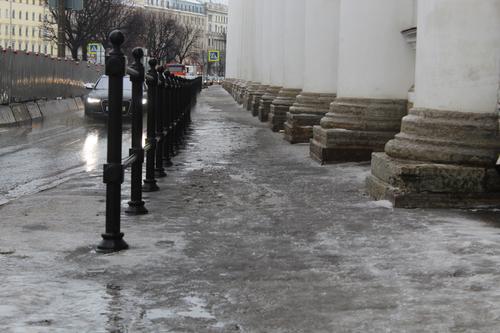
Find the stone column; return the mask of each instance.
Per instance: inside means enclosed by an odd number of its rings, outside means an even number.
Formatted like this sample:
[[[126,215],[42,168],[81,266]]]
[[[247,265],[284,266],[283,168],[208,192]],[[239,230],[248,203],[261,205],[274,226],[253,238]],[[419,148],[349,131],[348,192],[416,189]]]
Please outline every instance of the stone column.
[[[244,108],[246,108],[249,100],[249,96],[254,89],[256,84],[258,83],[254,67],[255,38],[255,27],[257,22],[256,7],[255,1],[247,1],[243,0],[242,13],[243,38],[241,42],[241,53],[242,65],[240,66],[241,76],[244,80],[239,98]]]
[[[271,67],[270,56],[272,41],[270,37],[272,17],[272,10],[270,0],[254,0],[256,4],[255,46],[253,62],[254,60],[254,70],[258,83],[259,84],[255,84],[249,99],[247,110],[251,111],[253,116],[257,116],[261,98],[269,86],[270,82],[270,73]]]
[[[285,52],[284,29],[286,6],[288,5],[286,0],[271,0],[270,3],[272,15],[271,26],[271,30],[268,34],[271,41],[267,59],[271,63],[270,74],[270,84],[269,86],[260,100],[258,111],[259,120],[263,122],[267,122],[271,104],[276,97],[283,86],[284,76],[284,64]]]
[[[386,145],[385,153],[375,153],[372,158],[372,173],[367,182],[369,193],[376,198],[392,200],[396,207],[469,207],[479,205],[500,205],[500,178],[493,168],[500,149],[500,144],[497,102],[497,90],[499,85],[500,61],[500,0],[471,1],[467,0],[420,0],[418,6],[418,26],[415,106],[403,120],[400,133]]]
[[[296,101],[287,114],[287,120],[284,127],[285,133],[284,138],[291,143],[307,143],[312,137],[313,125],[318,125],[321,119],[328,111],[330,103],[335,99],[337,86],[338,50],[340,0],[305,0],[305,19],[304,68],[304,79],[303,92],[298,95]]]
[[[228,6],[228,29],[227,36],[226,69],[226,79],[224,83],[224,88],[232,95],[235,88],[239,63],[239,52],[241,40],[241,28],[242,12],[241,10],[242,0],[232,0]]]
[[[305,19],[305,0],[286,0],[286,4],[284,14],[284,43],[287,49],[286,54],[283,59],[284,71],[284,86],[273,101],[270,107],[269,116],[269,124],[272,130],[276,132],[284,129],[284,125],[289,108],[295,103],[296,97],[302,90],[304,75],[303,69],[304,65]]]
[[[401,32],[411,27],[413,19],[413,0],[386,0],[382,1],[362,0],[342,0],[341,7],[339,65],[337,99],[330,105],[330,111],[321,121],[321,126],[315,126],[313,139],[310,146],[311,157],[323,163],[332,162],[370,160],[373,151],[383,151],[385,144],[399,132],[402,117],[407,114],[407,102],[408,92],[414,81],[415,60],[412,49]]]

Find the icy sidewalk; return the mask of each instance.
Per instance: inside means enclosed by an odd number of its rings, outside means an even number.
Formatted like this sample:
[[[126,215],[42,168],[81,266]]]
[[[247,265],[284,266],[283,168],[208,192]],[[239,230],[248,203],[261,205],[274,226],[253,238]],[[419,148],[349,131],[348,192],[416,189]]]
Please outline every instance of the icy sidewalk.
[[[51,190],[17,200],[0,208],[0,331],[5,332],[412,332],[420,331],[496,332],[500,323],[500,235],[493,221],[500,221],[498,212],[395,210],[385,202],[372,202],[364,193],[364,179],[370,170],[368,164],[346,164],[323,167],[308,159],[308,145],[292,146],[237,106],[222,89],[215,87],[203,93],[194,116],[193,131],[188,145],[169,171],[169,177],[160,181],[161,192],[147,195],[147,206],[151,214],[140,217],[123,217],[123,230],[131,250],[111,255],[98,255],[92,249],[104,228],[104,189],[99,171],[76,178]],[[123,202],[128,200],[128,189],[125,183]]]

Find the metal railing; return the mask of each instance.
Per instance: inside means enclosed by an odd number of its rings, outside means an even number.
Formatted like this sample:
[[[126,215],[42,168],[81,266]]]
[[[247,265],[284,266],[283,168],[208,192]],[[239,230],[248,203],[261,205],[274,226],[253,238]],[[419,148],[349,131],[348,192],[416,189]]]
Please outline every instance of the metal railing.
[[[195,103],[197,95],[201,90],[201,78],[190,80],[174,76],[164,70],[163,66],[159,66],[155,59],[149,59],[149,69],[146,74],[142,61],[144,54],[143,49],[137,48],[133,51],[134,62],[127,68],[124,54],[121,49],[125,37],[120,30],[115,30],[109,35],[113,48],[106,60],[106,73],[109,77],[109,105],[107,162],[104,166],[103,180],[106,185],[106,215],[105,232],[96,250],[106,253],[118,251],[129,248],[121,231],[121,185],[124,180],[125,169],[131,168],[131,199],[128,203],[127,214],[136,215],[149,213],[142,198],[142,192],[155,192],[160,190],[156,178],[167,177],[164,166],[172,165],[171,159],[178,151],[191,120],[191,110]],[[132,82],[132,142],[128,157],[122,159],[122,123],[123,77],[129,75]],[[143,123],[143,82],[147,84],[147,132],[146,145],[142,147]],[[144,183],[142,180],[144,159],[146,163]]]

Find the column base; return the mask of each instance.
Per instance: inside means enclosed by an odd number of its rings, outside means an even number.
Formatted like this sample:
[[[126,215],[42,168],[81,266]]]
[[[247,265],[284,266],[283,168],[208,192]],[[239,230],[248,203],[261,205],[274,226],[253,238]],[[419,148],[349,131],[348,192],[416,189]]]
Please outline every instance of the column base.
[[[145,179],[142,187],[142,191],[145,192],[156,192],[160,190],[159,186],[157,184],[156,180],[146,179]]]
[[[145,207],[145,202],[143,201],[129,201],[128,203],[128,207],[125,211],[126,214],[131,215],[143,215],[148,214],[148,210]]]
[[[313,137],[310,148],[310,156],[322,164],[355,161],[370,161],[371,153],[384,151],[385,144],[399,132],[401,125],[401,120],[407,113],[407,100],[338,98],[330,105],[330,110],[320,122],[321,126],[314,126]]]
[[[302,92],[301,94],[297,96],[296,102],[290,107],[284,127],[284,138],[292,144],[299,143],[308,143],[313,136],[313,125],[319,125],[322,118],[328,112],[330,104],[333,102],[336,96],[335,94],[313,93]]]
[[[241,105],[243,101],[244,89],[245,91],[247,82],[244,80],[239,80],[236,84],[233,90],[233,97],[237,103]]]
[[[260,83],[252,82],[247,82],[242,91],[242,98],[241,96],[243,108],[248,110],[249,106],[249,102],[250,104],[253,94],[256,90]]]
[[[101,253],[109,253],[118,252],[129,248],[128,244],[123,240],[124,233],[119,233],[115,234],[102,234],[103,239],[96,248],[96,252]]]
[[[295,102],[297,96],[301,93],[301,89],[291,89],[285,88],[279,91],[277,96],[272,102],[269,113],[268,118],[270,128],[274,132],[278,132],[284,129],[284,124],[286,121],[286,117],[288,112],[290,108]]]
[[[269,114],[271,105],[273,101],[277,96],[282,87],[272,86],[270,86],[266,91],[266,92],[262,97],[259,104],[258,111],[258,119],[262,122],[267,122],[269,118]]]
[[[358,147],[330,148],[327,147],[318,142],[311,138],[310,143],[310,157],[314,160],[322,164],[328,164],[346,162],[346,161],[355,162],[369,161],[373,152],[373,149],[366,149]],[[313,137],[316,130],[317,126],[315,126],[313,130]]]
[[[164,168],[163,167],[161,168],[156,168],[155,171],[155,177],[158,178],[163,178],[167,177],[167,173],[166,173]]]
[[[258,116],[259,108],[263,95],[264,95],[269,87],[268,85],[260,85],[258,89],[253,96],[250,107],[249,111],[253,112],[252,113],[252,116],[256,117]]]
[[[368,177],[366,182],[368,193],[377,200],[389,200],[398,208],[460,208],[491,207],[500,207],[500,177],[494,168],[453,165],[395,159],[384,153],[374,153],[372,159],[372,174]]]

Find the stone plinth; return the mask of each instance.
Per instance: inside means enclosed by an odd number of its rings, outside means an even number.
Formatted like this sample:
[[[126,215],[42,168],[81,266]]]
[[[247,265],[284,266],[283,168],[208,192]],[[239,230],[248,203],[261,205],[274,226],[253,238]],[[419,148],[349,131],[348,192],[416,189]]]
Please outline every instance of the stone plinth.
[[[385,144],[400,131],[401,120],[407,113],[407,100],[337,98],[330,106],[330,112],[321,119],[320,126],[315,126],[313,130],[313,138],[310,145],[310,154],[312,158],[322,163],[357,161],[370,161],[372,152],[384,151]]]
[[[335,99],[336,94],[314,93],[303,92],[297,96],[296,101],[290,108],[289,112],[287,114],[287,119],[284,128],[284,138],[292,144],[299,143],[308,143],[313,136],[313,126],[319,125],[321,120],[329,110],[330,103]]]
[[[260,85],[260,83],[254,82],[248,82],[244,88],[242,94],[242,100],[243,108],[249,110],[250,105],[251,107],[251,102],[253,98],[253,95],[257,90]]]
[[[268,117],[270,110],[271,105],[273,101],[278,95],[282,87],[274,86],[270,86],[266,91],[266,92],[262,97],[259,105],[258,112],[258,117],[261,122],[267,122],[269,117]]]
[[[238,104],[242,104],[244,95],[246,89],[247,81],[243,80],[239,80],[237,84],[233,93],[233,96],[236,101]]]
[[[232,93],[234,86],[235,80],[231,78],[227,78],[229,79],[225,79],[222,83],[222,86],[228,93],[232,95]]]
[[[262,96],[264,95],[269,87],[269,85],[260,85],[255,92],[252,97],[251,104],[249,101],[249,111],[251,111],[253,116],[256,117],[258,116],[258,111],[260,104]]]
[[[279,91],[277,97],[272,101],[268,118],[270,127],[272,131],[276,132],[280,131],[284,129],[284,123],[286,122],[287,114],[290,108],[295,102],[297,96],[301,93],[301,89],[291,89],[285,88]]]
[[[500,148],[500,138],[498,132],[498,118],[497,114],[471,113],[423,109],[412,109],[409,115],[403,118],[401,132],[392,140],[387,143],[385,153],[375,153],[372,158],[372,172],[367,181],[368,192],[376,199],[386,199],[392,201],[396,207],[412,208],[417,207],[453,207],[500,206],[500,178],[493,168]]]

